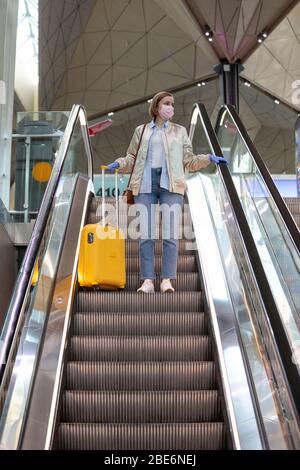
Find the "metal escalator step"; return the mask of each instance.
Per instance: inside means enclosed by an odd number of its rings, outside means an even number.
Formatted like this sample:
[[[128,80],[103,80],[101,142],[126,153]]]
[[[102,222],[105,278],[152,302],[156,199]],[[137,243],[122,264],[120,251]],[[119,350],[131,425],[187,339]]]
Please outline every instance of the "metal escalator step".
[[[197,272],[197,264],[195,256],[193,255],[179,255],[177,262],[177,273],[184,272]],[[139,256],[126,256],[126,273],[135,272],[140,272],[140,263]],[[157,273],[161,272],[162,258],[161,256],[155,256],[155,270]]]
[[[200,390],[196,391],[130,391],[116,392],[68,391],[63,395],[62,421],[84,423],[88,422],[99,423],[168,423],[205,422],[222,421],[220,402],[217,390]]]
[[[139,241],[141,238],[141,234],[136,228],[132,227],[127,228],[127,226],[121,223],[119,225],[119,229],[123,232],[123,236],[126,241]],[[180,240],[187,241],[191,240],[195,241],[195,236],[190,226],[185,226],[181,225],[178,230],[177,235],[177,239]],[[162,240],[162,231],[157,228],[153,236],[156,241]]]
[[[211,346],[211,339],[207,336],[155,336],[123,337],[118,336],[114,337],[76,336],[72,336],[70,344],[70,350],[71,360],[78,361],[193,361],[210,360],[212,355]]]
[[[146,294],[134,292],[125,292],[79,291],[77,297],[77,312],[108,312],[170,312],[177,311],[182,312],[203,311],[202,304],[202,296],[201,292],[184,292],[166,293],[164,294],[157,292],[153,294]]]
[[[286,198],[288,199],[284,199],[286,204],[289,209],[291,213],[295,214],[299,214],[300,216],[300,198]]]
[[[291,203],[287,204],[287,206],[289,210],[294,216],[296,215],[300,215],[300,203]]]
[[[125,240],[134,241],[140,239],[142,235],[140,231],[140,228],[133,225],[127,225],[127,221],[119,221],[119,229],[123,232]],[[186,240],[195,238],[193,231],[192,225],[184,224],[180,224],[178,228],[177,234],[177,238]],[[162,239],[162,229],[158,226],[157,226],[154,233],[153,237],[157,240]],[[116,223],[110,225],[116,226]],[[89,222],[93,222],[93,220],[89,220]]]
[[[293,216],[298,227],[299,229],[300,227],[300,215],[296,214],[293,214]]]
[[[126,216],[130,219],[139,216],[139,211],[137,207],[138,206],[134,206],[125,204],[119,202],[119,218]],[[89,216],[91,217],[97,218],[97,223],[102,216],[102,198],[100,198],[96,201],[93,201],[90,207],[89,212]],[[115,199],[111,198],[105,198],[106,209],[107,215],[110,219],[115,219]],[[184,205],[183,217],[185,221],[191,220],[190,209],[189,211],[188,205]],[[156,215],[158,221],[159,219],[159,204],[156,209]]]
[[[199,362],[184,362],[179,362],[74,362],[68,362],[67,367],[67,381],[66,385],[68,390],[112,390],[116,391],[127,390],[148,390],[152,391],[159,390],[210,390],[216,388],[216,374],[215,365],[213,361]]]
[[[74,317],[74,335],[100,335],[111,336],[126,335],[124,336],[137,335],[205,335],[207,332],[207,327],[205,313],[191,312],[178,313],[176,312],[154,313],[148,312],[146,315],[138,312],[134,313],[102,313],[77,313]]]
[[[179,239],[178,248],[178,252],[180,256],[180,254],[191,255],[195,254],[195,250],[197,249],[195,242],[193,240]],[[130,256],[134,255],[135,256],[139,255],[139,241],[137,240],[127,240],[125,245],[126,255]],[[158,255],[162,253],[162,246],[163,244],[161,240],[156,240],[155,245],[155,253]]]
[[[59,426],[58,435],[58,448],[65,450],[77,449],[82,450],[152,450],[150,449],[159,450],[220,450],[226,447],[225,429],[223,423],[192,423],[170,424],[95,424],[81,423],[75,424],[63,423]]]
[[[134,231],[139,230],[139,224],[140,222],[139,217],[139,213],[128,212],[122,208],[119,211],[119,227],[125,230],[126,227],[134,227]],[[93,224],[102,223],[102,209],[100,205],[98,212],[91,212],[88,217],[87,222],[89,224]],[[179,224],[185,227],[192,227],[192,221],[189,213],[185,213],[187,214],[182,214],[180,220],[178,220]],[[116,225],[117,221],[115,212],[114,207],[109,213],[107,210],[106,215],[105,222],[112,225]],[[162,220],[157,217],[156,222],[156,227],[162,226]]]
[[[196,291],[200,289],[200,283],[199,274],[195,273],[179,272],[177,275],[177,279],[172,280],[172,285],[175,289],[175,291]],[[141,285],[140,275],[137,273],[127,273],[126,278],[126,291],[136,291]],[[161,278],[157,277],[154,282],[155,290],[159,292],[160,286]]]
[[[284,197],[284,201],[287,203],[291,203],[299,201],[298,197],[294,196],[296,197]]]

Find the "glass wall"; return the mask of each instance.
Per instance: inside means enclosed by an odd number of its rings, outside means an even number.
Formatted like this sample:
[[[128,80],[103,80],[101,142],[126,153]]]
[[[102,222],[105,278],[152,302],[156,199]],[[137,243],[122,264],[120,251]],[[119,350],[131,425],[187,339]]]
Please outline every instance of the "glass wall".
[[[65,112],[51,112],[29,113],[21,112],[17,114],[17,121],[16,132],[12,137],[11,183],[10,206],[10,210],[11,220],[18,222],[29,222],[36,217],[48,182],[50,177],[57,149],[64,132],[67,122],[69,113]]]

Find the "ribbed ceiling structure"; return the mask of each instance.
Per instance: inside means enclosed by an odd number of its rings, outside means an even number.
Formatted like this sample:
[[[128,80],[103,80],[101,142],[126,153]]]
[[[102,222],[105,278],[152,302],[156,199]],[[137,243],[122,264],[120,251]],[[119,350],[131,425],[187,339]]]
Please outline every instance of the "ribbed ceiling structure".
[[[299,101],[297,101],[294,95],[296,90],[293,86],[294,81],[300,80],[300,1],[286,18],[278,25],[272,33],[249,58],[245,63],[245,69],[242,76],[248,79],[267,92],[293,106],[300,110],[300,93],[298,93]]]
[[[45,109],[69,109],[75,101],[83,103],[91,114],[122,105],[152,94],[161,89],[171,89],[215,74],[213,67],[224,57],[232,62],[246,59],[243,76],[294,106],[292,82],[300,77],[300,4],[293,0],[212,0],[40,0],[40,108]],[[280,24],[258,48],[257,37],[262,31],[271,32],[276,22]],[[209,43],[204,35],[205,25],[210,27],[214,35],[213,43]]]
[[[69,109],[75,101],[84,103],[90,113],[115,107],[155,93],[158,89],[171,88],[193,81],[197,78],[214,74],[213,67],[218,60],[199,28],[198,37],[203,39],[197,43],[183,30],[152,0],[87,0],[63,2],[59,0],[42,0],[41,20],[42,24],[55,14],[50,26],[41,30],[41,107],[49,109]],[[67,30],[70,39],[65,39]]]
[[[225,57],[230,62],[234,62],[238,60],[244,61],[248,54],[252,52],[253,48],[257,46],[257,38],[260,33],[264,31],[269,32],[275,23],[286,15],[290,8],[296,4],[296,1],[286,0],[186,0],[186,3],[202,28],[208,25],[213,32],[215,40],[212,44],[219,58]],[[173,0],[168,3],[172,4]]]

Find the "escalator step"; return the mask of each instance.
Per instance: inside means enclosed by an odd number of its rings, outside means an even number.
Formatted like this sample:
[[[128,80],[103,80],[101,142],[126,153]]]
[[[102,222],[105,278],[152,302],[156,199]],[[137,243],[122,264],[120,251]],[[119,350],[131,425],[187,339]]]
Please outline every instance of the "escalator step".
[[[77,312],[108,312],[148,312],[196,312],[203,311],[202,304],[202,296],[201,292],[184,292],[166,293],[164,294],[157,292],[153,294],[147,294],[132,292],[106,292],[100,291],[79,291],[77,297]]]
[[[289,210],[293,216],[298,215],[299,217],[300,213],[300,203],[289,203],[291,204],[287,204],[287,206]]]
[[[187,312],[181,313],[174,312],[158,313],[152,313],[148,312],[146,315],[139,313],[95,313],[74,314],[74,335],[110,335],[114,336],[123,335],[127,336],[136,335],[206,335],[207,331],[206,319],[204,313]]]
[[[112,390],[116,391],[127,390],[148,390],[152,391],[157,390],[210,390],[216,388],[216,374],[214,362],[184,362],[148,362],[144,363],[140,362],[69,362],[67,365],[67,389],[72,390]]]
[[[180,271],[177,275],[177,279],[172,280],[172,285],[176,291],[196,291],[200,289],[200,282],[198,273],[180,273]],[[141,286],[140,275],[137,273],[127,273],[126,278],[126,291],[135,291]],[[158,276],[154,282],[155,290],[158,291],[160,287],[161,278]]]
[[[201,391],[145,391],[139,392],[135,391],[121,392],[99,392],[67,391],[63,397],[63,402],[62,421],[84,423],[88,422],[101,423],[170,423],[205,422],[222,421],[220,403],[217,390]]]
[[[125,240],[127,243],[140,241],[141,237],[141,234],[136,228],[132,227],[128,229],[120,223],[119,227],[121,231],[122,230]],[[178,230],[177,239],[185,243],[190,240],[195,241],[195,236],[193,232],[191,227],[181,225]],[[156,228],[154,238],[157,243],[162,242],[162,231]]]
[[[285,200],[285,202],[288,208],[293,215],[300,215],[300,202],[298,198],[293,199],[295,200],[289,201]]]
[[[139,233],[140,225],[139,214],[133,212],[128,214],[125,210],[119,210],[119,227],[125,231],[129,228],[129,233],[133,227],[134,233]],[[103,208],[99,207],[99,211],[90,213],[87,220],[87,224],[95,224],[102,223],[102,209]],[[179,227],[192,228],[192,222],[189,214],[185,214],[179,221]],[[115,213],[114,208],[111,213],[106,212],[106,216],[105,223],[111,225],[116,226],[117,222]],[[162,228],[162,224],[161,220],[157,217],[155,225],[157,230]]]
[[[120,336],[114,337],[110,336],[106,337],[86,336],[73,336],[70,341],[71,346],[70,350],[71,360],[78,361],[193,361],[210,360],[212,355],[210,338],[207,336],[151,336],[128,337]]]
[[[76,449],[81,450],[132,450],[136,449],[141,450],[151,449],[160,450],[217,450],[225,448],[226,443],[224,423],[192,423],[170,424],[97,424],[80,423],[76,424],[63,423],[59,426],[58,435],[58,445],[59,449],[66,450]]]
[[[177,262],[177,273],[184,272],[197,272],[197,266],[196,259],[194,255],[179,255]],[[139,256],[133,256],[129,257],[126,257],[126,270],[128,273],[135,272],[140,272],[140,267]],[[155,270],[157,273],[161,272],[162,257],[156,255],[155,260]]]
[[[140,212],[137,206],[130,206],[123,204],[119,204],[118,213],[119,211],[119,219],[126,221],[125,217],[127,218],[127,222],[130,223],[133,219],[137,219],[140,215]],[[102,216],[102,201],[100,198],[96,203],[92,203],[90,207],[89,214],[89,221],[91,220],[96,221],[91,223],[97,223],[101,220]],[[115,224],[116,220],[115,201],[111,199],[105,198],[106,209],[106,220],[110,223]],[[191,217],[189,209],[186,205],[181,215],[181,216],[185,223],[187,222],[191,222]],[[161,220],[161,214],[159,214],[159,205],[156,208],[156,222],[160,222],[158,221]]]
[[[300,230],[300,215],[298,214],[293,214],[294,219],[296,223],[296,224]]]
[[[195,254],[195,250],[198,248],[193,240],[179,239],[178,248],[178,252],[180,256],[180,254],[191,255]],[[134,255],[135,256],[139,255],[139,241],[137,240],[126,240],[125,251],[126,249],[126,256],[130,256]],[[163,244],[161,240],[157,240],[155,244],[155,253],[158,255],[162,253],[162,246]]]

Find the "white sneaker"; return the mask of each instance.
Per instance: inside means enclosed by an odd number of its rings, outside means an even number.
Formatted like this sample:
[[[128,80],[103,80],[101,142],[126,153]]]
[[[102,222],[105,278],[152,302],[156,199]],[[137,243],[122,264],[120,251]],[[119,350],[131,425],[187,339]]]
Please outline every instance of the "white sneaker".
[[[137,288],[137,292],[150,293],[154,293],[154,285],[152,279],[145,279],[142,285],[138,290]]]
[[[174,292],[174,289],[171,284],[170,279],[163,279],[160,285],[160,291],[164,293],[167,292]]]

